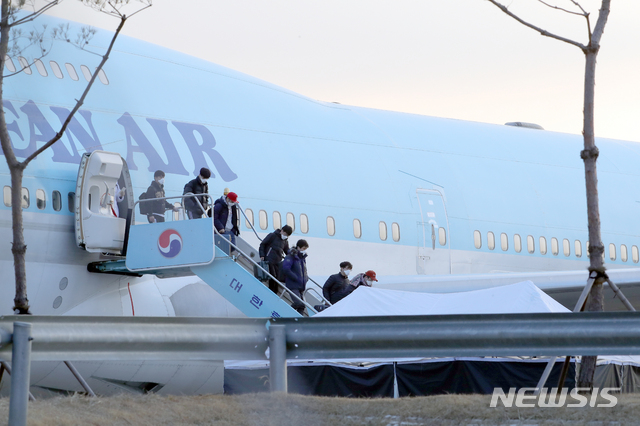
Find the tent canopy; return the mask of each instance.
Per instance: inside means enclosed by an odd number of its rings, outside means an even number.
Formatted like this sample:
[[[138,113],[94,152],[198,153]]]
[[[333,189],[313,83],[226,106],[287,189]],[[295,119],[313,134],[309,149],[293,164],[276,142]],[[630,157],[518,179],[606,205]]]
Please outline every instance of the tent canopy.
[[[557,302],[537,287],[530,281],[525,281],[516,284],[466,292],[454,293],[421,293],[381,289],[362,286],[336,304],[316,315],[320,317],[327,316],[377,316],[424,315],[522,313],[571,312]]]

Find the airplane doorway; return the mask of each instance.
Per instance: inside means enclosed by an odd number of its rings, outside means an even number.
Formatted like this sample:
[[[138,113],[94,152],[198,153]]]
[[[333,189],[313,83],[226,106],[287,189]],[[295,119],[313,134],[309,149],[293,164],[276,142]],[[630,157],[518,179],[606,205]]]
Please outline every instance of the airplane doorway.
[[[417,223],[418,229],[418,242],[417,273],[427,275],[451,274],[451,267],[449,233],[448,220],[444,200],[442,194],[435,190],[417,189],[417,197],[419,204],[421,221]]]

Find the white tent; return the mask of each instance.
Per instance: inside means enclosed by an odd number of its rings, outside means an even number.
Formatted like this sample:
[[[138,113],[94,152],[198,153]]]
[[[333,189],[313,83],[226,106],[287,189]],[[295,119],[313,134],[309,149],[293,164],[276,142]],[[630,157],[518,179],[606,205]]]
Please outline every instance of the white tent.
[[[570,311],[538,288],[530,280],[515,284],[479,290],[456,293],[420,293],[372,288],[361,286],[341,301],[319,313],[315,316],[374,316],[417,315],[470,314],[570,312]]]

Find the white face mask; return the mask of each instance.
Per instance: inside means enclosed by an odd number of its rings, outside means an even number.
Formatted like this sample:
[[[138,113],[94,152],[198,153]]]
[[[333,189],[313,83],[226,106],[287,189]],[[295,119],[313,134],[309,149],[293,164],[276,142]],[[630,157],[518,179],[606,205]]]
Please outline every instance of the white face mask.
[[[307,249],[303,249],[299,250],[300,253],[302,254],[306,254]]]
[[[164,185],[164,183],[165,179],[163,178],[162,178],[158,180],[158,183],[162,185]]]
[[[349,276],[350,272],[351,274],[351,269],[343,269],[343,273],[345,276]]]
[[[283,240],[287,240],[288,236],[286,234],[282,233],[281,236],[281,237]]]
[[[207,183],[207,179],[206,179],[201,176],[199,176],[200,179],[203,184]]]
[[[366,279],[365,281],[368,286],[372,286],[373,282],[373,280],[371,279]]]

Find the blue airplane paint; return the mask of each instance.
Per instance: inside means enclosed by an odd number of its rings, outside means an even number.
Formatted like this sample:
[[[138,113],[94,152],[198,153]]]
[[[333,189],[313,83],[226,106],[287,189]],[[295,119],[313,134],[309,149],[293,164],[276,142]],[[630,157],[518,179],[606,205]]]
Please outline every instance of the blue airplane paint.
[[[584,250],[587,238],[584,169],[579,154],[583,144],[580,136],[368,109],[320,102],[211,63],[123,36],[105,69],[110,85],[96,84],[62,141],[31,164],[26,172],[41,182],[43,177],[60,179],[62,191],[72,191],[80,153],[99,148],[120,153],[126,159],[132,174],[136,198],[148,185],[156,168],[167,171],[167,195],[181,194],[183,185],[205,165],[216,175],[209,184],[214,197],[227,185],[239,193],[244,207],[309,215],[309,237],[340,241],[381,242],[377,234],[378,222],[399,223],[402,237],[399,242],[385,241],[388,246],[417,246],[416,223],[421,220],[416,194],[417,189],[441,191],[445,203],[450,231],[447,241],[451,250],[472,253],[494,253],[563,259],[537,250],[538,238],[580,240]],[[27,155],[55,129],[85,83],[45,76],[29,75],[20,74],[7,80],[4,106],[13,143],[22,155]],[[638,211],[640,145],[630,142],[600,139],[599,175],[603,240],[608,244],[640,245],[640,225],[633,218]],[[48,59],[63,63],[72,61],[75,67],[96,59],[55,42]],[[510,241],[508,251],[487,248],[486,232],[508,233]],[[518,233],[524,242],[529,234],[537,240],[535,253],[514,252],[512,237]],[[92,43],[98,52],[109,42],[109,32],[101,31]],[[330,238],[326,232],[326,216],[336,217],[336,235]],[[352,219],[362,220],[363,237],[353,236]],[[482,232],[482,247],[474,248],[473,230]],[[41,17],[52,25],[64,21],[49,17]]]

